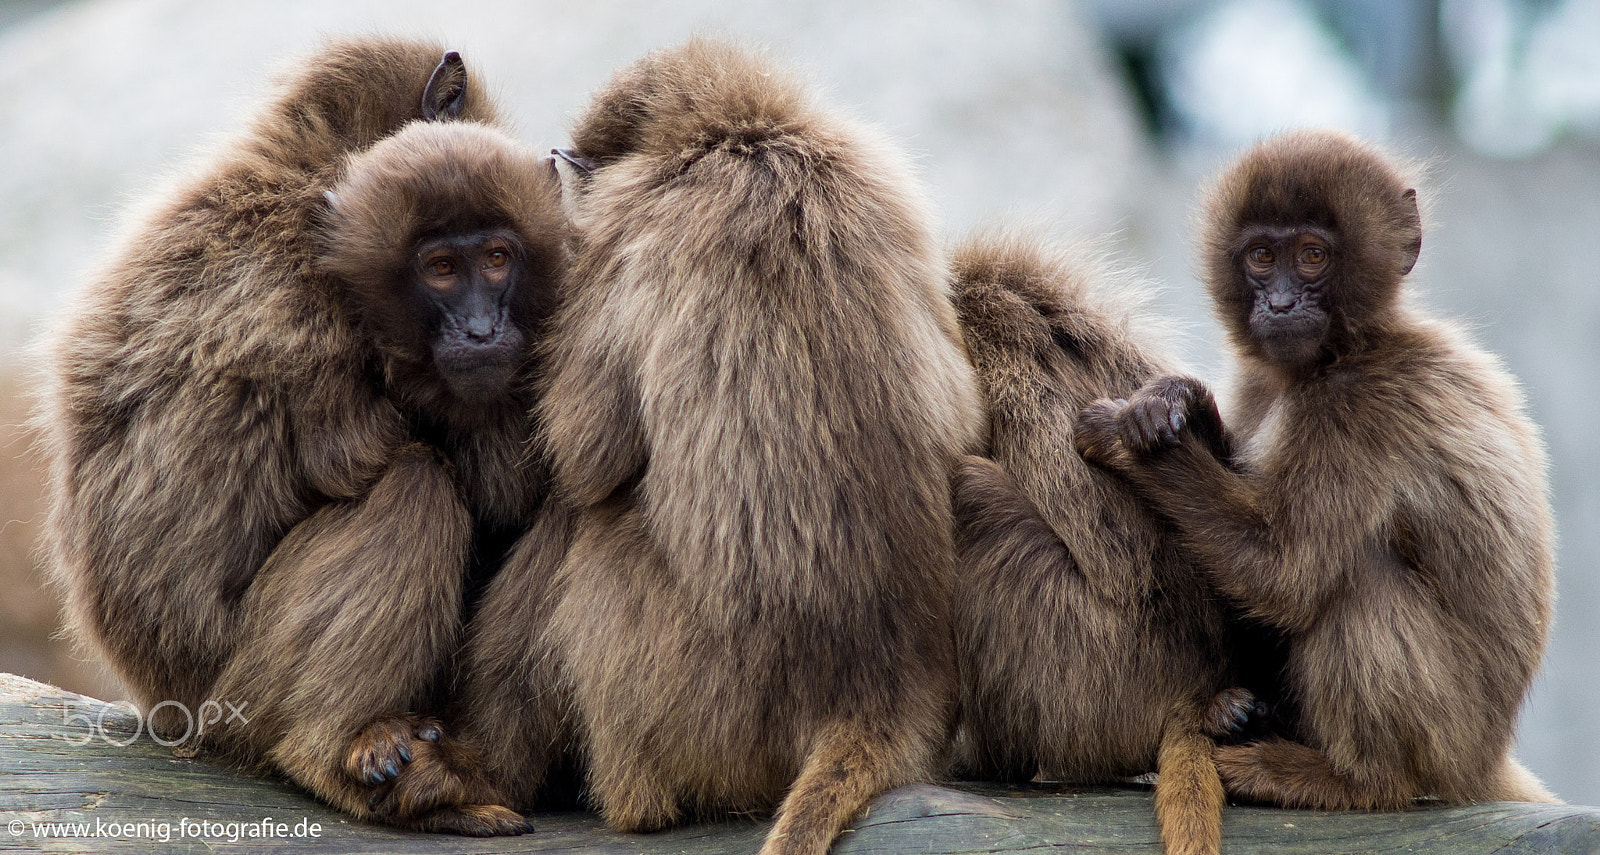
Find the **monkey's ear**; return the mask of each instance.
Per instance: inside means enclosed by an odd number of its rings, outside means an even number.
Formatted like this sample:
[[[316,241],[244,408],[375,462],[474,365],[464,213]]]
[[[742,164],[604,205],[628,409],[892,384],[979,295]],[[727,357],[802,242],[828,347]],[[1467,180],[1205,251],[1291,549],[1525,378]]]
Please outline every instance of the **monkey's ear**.
[[[1405,226],[1412,233],[1412,238],[1404,248],[1405,253],[1402,257],[1400,275],[1408,275],[1417,263],[1420,253],[1422,237],[1421,219],[1415,189],[1407,189],[1402,195],[1402,215],[1406,221]]]
[[[467,72],[460,54],[455,51],[447,51],[428,81],[422,97],[421,112],[423,120],[451,120],[459,117],[465,105],[467,89]]]
[[[593,162],[562,149],[552,149],[551,154],[543,159],[548,168],[550,179],[560,197],[562,210],[569,222],[577,223],[582,215],[578,201],[584,181]]]
[[[562,148],[552,148],[551,154],[572,165],[581,173],[585,175],[598,168],[599,164],[595,160],[582,156],[572,149]]]

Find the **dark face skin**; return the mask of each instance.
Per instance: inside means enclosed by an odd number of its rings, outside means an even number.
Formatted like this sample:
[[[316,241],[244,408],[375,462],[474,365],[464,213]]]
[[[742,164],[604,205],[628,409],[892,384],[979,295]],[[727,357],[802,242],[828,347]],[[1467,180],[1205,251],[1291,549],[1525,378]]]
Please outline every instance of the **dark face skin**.
[[[1331,237],[1319,229],[1256,226],[1245,229],[1243,249],[1239,256],[1239,269],[1253,296],[1247,320],[1250,335],[1269,359],[1302,367],[1318,361],[1330,325],[1324,287],[1332,280],[1335,262]]]
[[[447,235],[421,242],[415,251],[414,290],[435,308],[438,319],[432,346],[435,367],[441,377],[459,397],[468,398],[503,395],[520,360],[524,337],[508,310],[515,289],[523,286],[526,264],[521,244],[510,231],[496,230]]]

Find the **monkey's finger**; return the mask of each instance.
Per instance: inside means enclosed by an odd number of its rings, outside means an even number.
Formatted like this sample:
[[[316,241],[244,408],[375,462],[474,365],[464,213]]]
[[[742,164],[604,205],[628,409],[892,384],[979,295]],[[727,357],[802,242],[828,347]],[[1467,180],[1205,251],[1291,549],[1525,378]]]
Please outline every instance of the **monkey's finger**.
[[[380,719],[369,725],[351,740],[345,763],[345,771],[355,779],[369,785],[381,784],[396,777],[403,766],[412,760],[410,745],[416,724],[410,717],[397,716]]]
[[[1127,439],[1130,446],[1142,452],[1149,453],[1164,447],[1176,446],[1177,439],[1169,424],[1167,403],[1158,397],[1145,397],[1135,401],[1129,408],[1131,433]]]
[[[1122,441],[1128,448],[1140,452],[1149,452],[1153,444],[1153,432],[1150,425],[1149,401],[1138,401],[1125,409],[1119,421],[1122,432]]]
[[[415,744],[416,759],[404,769],[391,786],[375,794],[370,806],[375,813],[391,818],[408,817],[419,817],[438,808],[461,804],[469,798],[468,782],[447,757],[448,750],[442,743],[419,742]]]
[[[1164,401],[1155,401],[1147,410],[1150,421],[1150,427],[1160,447],[1171,448],[1179,444],[1178,432],[1181,428],[1181,412]]]
[[[416,738],[430,742],[438,742],[443,736],[442,727],[438,721],[431,719],[424,719],[419,722],[414,734]]]
[[[1206,711],[1202,732],[1214,739],[1232,739],[1242,735],[1258,707],[1264,706],[1249,690],[1242,687],[1229,687],[1215,695]]]
[[[1116,401],[1102,400],[1091,404],[1082,411],[1074,425],[1073,441],[1075,450],[1088,462],[1110,467],[1118,466],[1125,455],[1119,433],[1117,414],[1122,407]]]

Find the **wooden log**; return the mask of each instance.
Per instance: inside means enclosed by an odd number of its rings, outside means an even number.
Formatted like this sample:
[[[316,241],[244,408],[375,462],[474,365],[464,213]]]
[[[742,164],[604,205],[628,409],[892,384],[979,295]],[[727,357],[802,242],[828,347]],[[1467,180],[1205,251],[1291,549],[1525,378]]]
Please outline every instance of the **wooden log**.
[[[252,777],[204,760],[179,758],[144,732],[136,714],[126,705],[108,704],[18,677],[0,674],[0,850],[63,852],[265,852],[434,853],[587,852],[600,853],[755,853],[770,824],[765,818],[738,818],[695,824],[643,836],[609,832],[592,812],[543,813],[533,816],[537,831],[521,838],[477,839],[409,833],[345,819],[285,781]],[[1014,852],[1045,849],[1075,853],[1160,853],[1148,787],[1083,788],[1048,785],[1017,787],[954,784],[904,786],[877,798],[832,850],[837,854]],[[1224,853],[1502,853],[1506,855],[1600,852],[1600,808],[1495,803],[1466,807],[1427,806],[1399,813],[1324,813],[1230,806],[1224,818]]]

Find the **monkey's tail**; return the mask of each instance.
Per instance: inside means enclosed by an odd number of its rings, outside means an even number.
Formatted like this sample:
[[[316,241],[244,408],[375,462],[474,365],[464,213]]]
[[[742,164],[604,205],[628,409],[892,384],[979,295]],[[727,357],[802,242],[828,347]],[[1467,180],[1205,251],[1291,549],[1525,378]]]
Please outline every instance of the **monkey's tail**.
[[[825,728],[816,738],[811,751],[778,812],[777,820],[759,855],[825,855],[836,837],[867,803],[885,788],[905,781],[903,762],[907,747],[891,736],[878,735],[856,722],[845,721]]]
[[[1158,825],[1167,855],[1217,855],[1220,851],[1222,810],[1226,795],[1213,758],[1214,741],[1202,732],[1200,709],[1192,704],[1183,703],[1169,717],[1164,730],[1157,760],[1158,779],[1155,790],[1155,805]]]

